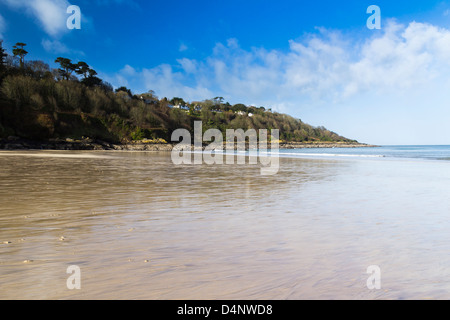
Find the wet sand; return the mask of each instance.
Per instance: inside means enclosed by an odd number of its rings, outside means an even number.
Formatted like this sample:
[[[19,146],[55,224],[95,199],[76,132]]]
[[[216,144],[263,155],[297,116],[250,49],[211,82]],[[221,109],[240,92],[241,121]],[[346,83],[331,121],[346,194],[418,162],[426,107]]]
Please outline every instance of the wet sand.
[[[97,152],[15,152],[0,152],[0,299],[405,299],[450,299],[450,219],[450,198],[446,190],[450,176],[449,164],[445,162],[389,161],[382,159],[281,159],[279,174],[261,177],[258,165],[176,166],[171,163],[169,153]],[[368,290],[366,268],[371,265],[379,265],[382,273],[381,290]],[[81,268],[81,290],[68,290],[66,268],[75,264]]]

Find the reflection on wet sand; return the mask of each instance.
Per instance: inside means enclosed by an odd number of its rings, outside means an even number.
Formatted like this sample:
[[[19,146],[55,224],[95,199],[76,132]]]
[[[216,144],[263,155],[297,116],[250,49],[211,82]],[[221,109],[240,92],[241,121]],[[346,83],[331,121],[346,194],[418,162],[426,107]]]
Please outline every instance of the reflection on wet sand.
[[[448,252],[448,223],[443,215],[450,208],[448,197],[439,189],[448,177],[438,168],[416,168],[420,163],[402,165],[398,162],[314,160],[282,158],[278,175],[261,177],[258,165],[174,166],[168,153],[72,152],[35,152],[35,156],[25,156],[20,152],[0,156],[0,297],[8,299],[232,299],[375,298],[442,297],[449,284],[438,281],[448,273],[449,258],[431,259],[440,253]],[[367,290],[365,269],[372,264],[380,265],[383,275],[383,290]],[[68,290],[66,268],[74,264],[81,268],[82,290]],[[412,275],[422,274],[415,284],[406,276],[403,267]],[[428,183],[423,184],[423,170],[427,170]],[[422,212],[434,204],[432,211]]]

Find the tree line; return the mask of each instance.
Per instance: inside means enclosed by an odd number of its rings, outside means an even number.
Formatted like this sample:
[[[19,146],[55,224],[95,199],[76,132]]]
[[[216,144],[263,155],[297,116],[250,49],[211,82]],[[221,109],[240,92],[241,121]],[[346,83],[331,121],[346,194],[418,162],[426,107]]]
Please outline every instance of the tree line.
[[[0,40],[0,139],[12,136],[36,140],[64,138],[80,139],[86,137],[113,142],[126,142],[131,140],[152,139],[163,139],[170,142],[171,133],[178,128],[184,128],[193,132],[194,121],[203,121],[203,129],[216,128],[225,133],[226,129],[280,129],[280,139],[287,141],[352,141],[322,127],[314,127],[290,116],[274,112],[268,107],[247,106],[241,103],[230,105],[223,97],[187,102],[182,97],[158,98],[154,91],[136,94],[124,86],[114,89],[112,85],[98,77],[97,73],[87,62],[81,61],[76,62],[66,57],[58,57],[53,61],[59,66],[55,70],[43,61],[26,60],[28,53],[25,43],[16,43],[12,49],[12,55],[8,54]],[[173,107],[182,105],[184,109]]]

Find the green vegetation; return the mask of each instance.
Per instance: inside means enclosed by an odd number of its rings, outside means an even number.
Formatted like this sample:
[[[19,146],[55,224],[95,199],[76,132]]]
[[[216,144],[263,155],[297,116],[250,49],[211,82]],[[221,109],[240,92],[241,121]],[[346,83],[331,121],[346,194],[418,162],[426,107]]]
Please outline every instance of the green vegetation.
[[[172,132],[176,129],[183,128],[193,132],[194,121],[203,120],[203,129],[216,128],[225,133],[225,129],[280,129],[280,140],[289,141],[335,141],[354,142],[322,127],[313,127],[287,115],[277,113],[263,107],[247,106],[243,104],[231,105],[221,97],[190,103],[179,97],[158,99],[153,91],[141,94],[133,94],[131,90],[125,87],[120,87],[114,91],[112,86],[96,76],[97,72],[84,61],[74,63],[69,58],[59,57],[54,61],[61,67],[52,70],[44,61],[25,61],[27,53],[24,48],[27,44],[17,43],[13,49],[13,56],[8,55],[0,42],[0,138],[11,136],[35,140],[45,140],[53,138],[62,138],[81,139],[85,137],[117,143],[123,143],[135,140],[150,139],[160,141],[170,141]]]
[[[24,67],[24,60],[25,56],[29,53],[23,47],[27,45],[24,43],[18,43],[14,46],[13,47],[13,53],[16,58],[16,56],[20,57],[19,61],[21,69],[22,68]]]

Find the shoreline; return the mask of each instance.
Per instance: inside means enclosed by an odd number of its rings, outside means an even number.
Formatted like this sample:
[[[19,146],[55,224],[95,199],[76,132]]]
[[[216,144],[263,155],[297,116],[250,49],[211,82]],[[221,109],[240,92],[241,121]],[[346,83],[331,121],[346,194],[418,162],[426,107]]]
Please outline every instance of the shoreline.
[[[13,137],[0,140],[0,150],[67,150],[80,151],[84,150],[89,151],[105,151],[109,150],[126,151],[172,151],[174,147],[179,144],[163,143],[149,143],[141,141],[137,141],[121,144],[116,144],[98,140],[88,139],[81,140],[65,139],[52,139],[44,141],[35,141]],[[279,149],[295,149],[318,148],[358,148],[377,147],[379,146],[360,143],[334,142],[284,142],[279,144]],[[247,144],[246,149],[249,149]],[[270,148],[270,144],[267,146]]]
[[[378,145],[374,145],[361,143],[337,142],[289,142],[285,143],[280,143],[279,148],[282,149],[295,149],[316,148],[372,148],[379,147]]]

